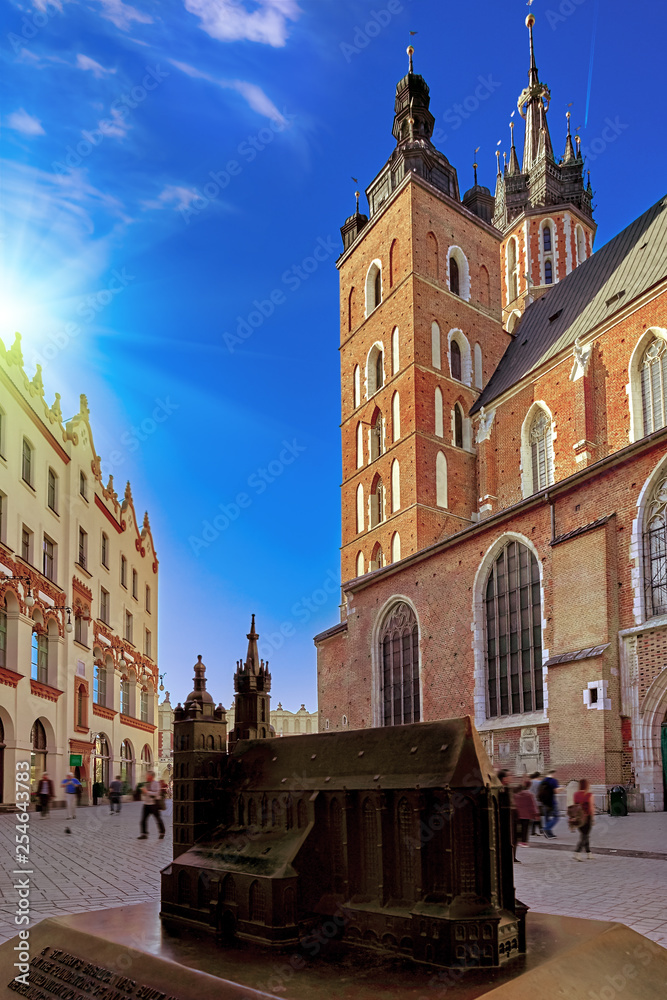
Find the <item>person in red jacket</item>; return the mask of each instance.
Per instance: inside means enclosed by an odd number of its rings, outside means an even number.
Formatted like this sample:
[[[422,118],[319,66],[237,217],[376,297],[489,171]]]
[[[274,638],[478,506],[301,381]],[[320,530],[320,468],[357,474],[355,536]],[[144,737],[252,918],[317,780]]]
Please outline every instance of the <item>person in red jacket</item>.
[[[579,790],[574,794],[573,803],[581,808],[582,821],[579,825],[579,841],[575,849],[574,856],[577,861],[584,861],[582,852],[585,850],[588,859],[592,858],[589,838],[594,819],[594,809],[593,795],[589,788],[589,780],[584,778],[579,781]]]
[[[538,821],[540,816],[539,808],[535,797],[531,790],[531,781],[527,779],[522,782],[520,789],[514,793],[514,803],[517,814],[517,825],[521,846],[528,846],[531,825]]]

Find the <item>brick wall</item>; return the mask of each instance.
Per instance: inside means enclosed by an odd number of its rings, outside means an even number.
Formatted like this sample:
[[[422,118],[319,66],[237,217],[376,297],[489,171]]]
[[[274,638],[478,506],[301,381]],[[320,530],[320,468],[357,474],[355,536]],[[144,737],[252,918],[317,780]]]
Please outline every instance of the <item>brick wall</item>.
[[[522,536],[535,546],[542,569],[543,645],[546,652],[556,652],[556,613],[568,615],[570,622],[559,626],[562,643],[565,626],[568,650],[583,648],[595,633],[587,596],[605,589],[610,597],[597,605],[602,617],[599,634],[610,636],[610,646],[602,657],[549,668],[547,682],[551,763],[596,781],[621,781],[623,747],[621,734],[618,649],[614,637],[619,629],[634,626],[630,552],[631,528],[641,487],[665,453],[664,444],[658,442],[641,454],[576,486],[556,499],[555,514],[558,535],[583,527],[608,512],[617,514],[603,528],[552,548],[549,505],[541,501],[493,523],[480,523],[449,543],[445,542],[411,565],[385,570],[348,593],[347,633],[324,642],[317,651],[320,716],[339,720],[345,713],[352,728],[377,725],[377,667],[372,639],[381,614],[397,594],[414,603],[419,621],[423,719],[428,720],[475,713],[474,592],[476,574],[488,548],[509,531]],[[572,582],[579,600],[568,603],[558,581],[557,560],[576,541],[582,547],[578,578],[571,558]],[[612,703],[611,711],[585,708],[582,689],[596,679],[606,679]],[[655,669],[660,654],[654,650]],[[606,582],[601,580],[603,562]],[[480,590],[485,579],[476,581]]]
[[[607,589],[606,534],[604,527],[555,546],[553,552],[553,638],[550,652],[554,655],[608,642],[607,615]]]

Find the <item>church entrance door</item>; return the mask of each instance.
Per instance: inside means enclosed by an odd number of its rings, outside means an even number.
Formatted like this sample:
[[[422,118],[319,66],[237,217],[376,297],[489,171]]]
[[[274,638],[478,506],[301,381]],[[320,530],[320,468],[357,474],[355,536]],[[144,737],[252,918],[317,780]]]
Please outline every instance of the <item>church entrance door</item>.
[[[663,781],[664,792],[663,807],[667,812],[667,722],[663,722],[661,729],[661,743],[662,759]]]

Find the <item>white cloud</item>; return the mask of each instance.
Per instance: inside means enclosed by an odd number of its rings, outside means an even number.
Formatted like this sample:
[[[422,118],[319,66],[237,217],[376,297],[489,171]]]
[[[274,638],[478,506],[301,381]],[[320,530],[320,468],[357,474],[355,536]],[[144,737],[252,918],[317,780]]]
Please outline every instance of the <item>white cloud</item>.
[[[246,40],[278,47],[284,46],[287,38],[288,21],[296,21],[301,12],[296,0],[256,0],[256,5],[253,10],[248,10],[242,0],[183,0],[186,10],[200,18],[202,29],[215,39],[222,41]]]
[[[193,201],[197,198],[201,199],[201,195],[195,189],[177,185],[166,185],[156,200],[146,201],[142,203],[143,207],[147,209],[161,209],[171,206],[176,211],[189,208]]]
[[[117,69],[107,69],[95,60],[84,54],[79,53],[76,57],[76,64],[77,68],[87,71],[91,71],[96,78],[101,78],[106,75],[115,73]]]
[[[171,59],[172,64],[190,77],[205,80],[223,89],[233,89],[242,95],[252,109],[272,120],[285,125],[287,121],[271,100],[259,86],[242,80],[229,80],[215,77],[188,64]]]
[[[153,23],[153,18],[149,15],[122,1],[124,0],[96,0],[102,7],[101,16],[110,21],[120,30],[129,30],[133,21],[146,24]]]
[[[122,138],[126,136],[129,130],[129,126],[120,110],[111,108],[111,118],[104,119],[105,124],[102,129],[102,122],[97,122],[103,135],[116,138]]]
[[[40,120],[26,112],[22,107],[20,109],[8,115],[6,119],[6,126],[25,135],[31,136],[44,135],[45,131],[42,126]]]

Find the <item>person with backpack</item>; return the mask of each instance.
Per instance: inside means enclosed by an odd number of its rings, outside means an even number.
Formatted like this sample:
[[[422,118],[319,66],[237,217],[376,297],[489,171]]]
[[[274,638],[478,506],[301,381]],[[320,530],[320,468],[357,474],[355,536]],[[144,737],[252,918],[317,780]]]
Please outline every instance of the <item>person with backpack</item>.
[[[540,808],[543,818],[543,828],[545,837],[553,839],[556,836],[553,832],[553,828],[558,821],[559,817],[558,807],[556,795],[556,790],[559,786],[559,783],[555,777],[555,770],[551,769],[539,785],[537,798],[540,804]]]
[[[579,781],[579,789],[574,795],[573,803],[568,809],[568,817],[571,829],[579,829],[579,840],[575,849],[573,857],[580,862],[584,860],[581,852],[585,851],[588,859],[592,859],[589,836],[594,820],[594,809],[593,795],[590,790],[588,778]]]

